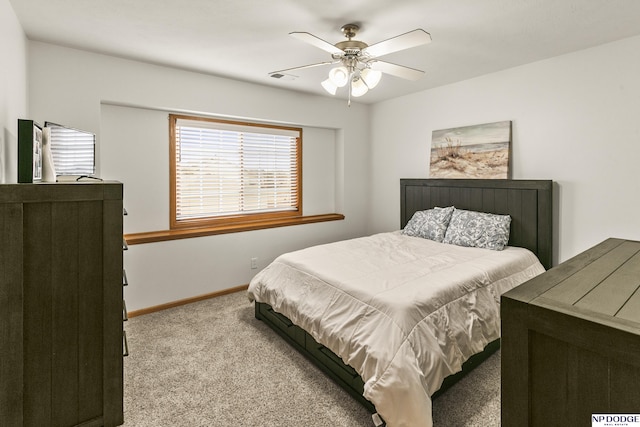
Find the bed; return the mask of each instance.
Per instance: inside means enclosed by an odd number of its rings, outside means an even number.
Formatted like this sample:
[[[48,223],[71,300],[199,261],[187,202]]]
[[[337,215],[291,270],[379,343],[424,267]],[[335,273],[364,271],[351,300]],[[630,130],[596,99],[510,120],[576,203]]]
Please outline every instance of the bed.
[[[461,212],[468,211],[508,215],[510,220],[507,248],[499,251],[464,247],[404,235],[400,230],[311,248],[282,255],[254,278],[249,287],[249,298],[255,301],[256,317],[264,321],[373,412],[377,411],[390,427],[414,425],[431,425],[431,401],[463,373],[479,363],[499,347],[499,298],[501,294],[551,267],[552,237],[552,182],[547,180],[480,180],[402,179],[400,228],[409,228],[415,212],[453,206]],[[427,273],[429,286],[424,285]]]

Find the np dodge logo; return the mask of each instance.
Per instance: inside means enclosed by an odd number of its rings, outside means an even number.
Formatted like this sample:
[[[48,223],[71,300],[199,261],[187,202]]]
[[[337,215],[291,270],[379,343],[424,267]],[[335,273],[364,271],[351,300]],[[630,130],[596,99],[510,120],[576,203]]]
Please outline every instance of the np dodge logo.
[[[592,427],[640,427],[640,414],[592,414]]]

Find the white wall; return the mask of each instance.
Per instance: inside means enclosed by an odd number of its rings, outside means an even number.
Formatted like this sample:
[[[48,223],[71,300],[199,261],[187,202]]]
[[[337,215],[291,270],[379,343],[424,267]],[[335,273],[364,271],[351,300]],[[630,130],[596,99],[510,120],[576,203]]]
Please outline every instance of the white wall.
[[[363,235],[367,232],[366,192],[368,188],[368,107],[354,103],[349,109],[345,102],[287,91],[70,49],[39,42],[29,42],[30,117],[41,122],[47,120],[98,133],[98,172],[103,178],[123,180],[125,187],[125,202],[129,215],[125,220],[128,232],[164,229],[168,226],[168,132],[167,111],[189,112],[290,124],[305,127],[303,139],[309,134],[309,144],[303,148],[304,208],[305,214],[338,212],[345,214],[346,220],[131,246],[125,254],[125,265],[130,284],[126,291],[128,310],[135,310],[246,284],[257,271],[250,269],[250,258],[257,257],[260,269],[281,253],[312,245]],[[126,129],[136,134],[133,138],[121,135]],[[142,122],[149,126],[146,133],[138,124]]]
[[[370,233],[394,229],[399,226],[399,178],[428,177],[429,149],[433,130],[505,120],[513,120],[513,179],[552,179],[558,183],[558,212],[556,261],[563,261],[609,237],[640,239],[640,164],[640,36],[597,47],[376,104],[371,110],[372,158]]]
[[[0,75],[0,183],[13,183],[17,181],[17,119],[27,117],[27,40],[23,30],[8,0],[0,0],[0,62],[1,66]]]

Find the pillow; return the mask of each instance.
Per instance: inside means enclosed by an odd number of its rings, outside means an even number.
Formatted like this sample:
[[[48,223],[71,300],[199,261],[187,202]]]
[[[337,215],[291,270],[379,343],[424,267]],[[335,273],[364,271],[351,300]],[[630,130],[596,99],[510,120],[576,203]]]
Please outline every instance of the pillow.
[[[436,207],[428,210],[415,212],[411,219],[407,224],[403,230],[403,234],[411,236],[425,238],[439,242],[443,241],[446,231],[455,208],[453,206],[445,208]]]
[[[453,213],[443,241],[443,243],[455,244],[459,246],[485,248],[495,250],[503,250],[509,239],[511,217],[508,215],[499,215],[456,209]]]

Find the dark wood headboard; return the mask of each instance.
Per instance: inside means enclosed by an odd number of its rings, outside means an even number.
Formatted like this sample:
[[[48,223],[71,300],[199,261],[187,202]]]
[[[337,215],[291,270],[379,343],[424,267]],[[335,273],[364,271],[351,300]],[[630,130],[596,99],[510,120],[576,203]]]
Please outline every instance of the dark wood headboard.
[[[456,208],[498,214],[508,214],[512,217],[509,245],[524,247],[535,253],[544,267],[548,270],[552,265],[552,190],[553,182],[549,180],[441,179],[401,179],[401,228],[403,228],[416,211],[439,207],[455,206]]]

